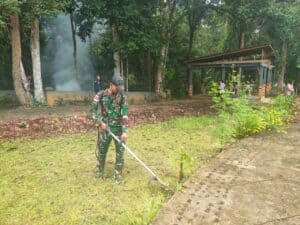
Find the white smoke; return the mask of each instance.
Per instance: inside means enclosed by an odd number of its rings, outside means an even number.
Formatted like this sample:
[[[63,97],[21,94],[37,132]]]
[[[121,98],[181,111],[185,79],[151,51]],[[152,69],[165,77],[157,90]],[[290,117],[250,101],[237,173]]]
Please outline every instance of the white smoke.
[[[55,77],[57,82],[57,80],[61,81],[59,82],[54,83],[56,84],[56,91],[80,91],[81,89],[78,83],[75,79],[70,78],[69,70],[68,69],[66,70],[62,70],[54,74],[54,79]]]
[[[77,49],[77,66],[78,80],[77,80],[74,72],[73,49],[73,43],[71,29],[70,19],[69,15],[60,15],[51,21],[51,30],[47,32],[52,33],[52,38],[48,39],[44,53],[45,56],[50,55],[52,60],[47,62],[48,64],[48,72],[53,79],[56,91],[77,91],[82,89],[92,89],[92,80],[95,75],[95,71],[92,65],[89,50],[89,44],[83,41],[76,35]]]

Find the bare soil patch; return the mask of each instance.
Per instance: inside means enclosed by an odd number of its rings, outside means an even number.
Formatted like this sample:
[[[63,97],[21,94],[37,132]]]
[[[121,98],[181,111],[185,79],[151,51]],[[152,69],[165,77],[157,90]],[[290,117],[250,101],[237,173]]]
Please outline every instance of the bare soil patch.
[[[21,107],[8,109],[0,109],[0,140],[7,140],[26,137],[33,138],[49,136],[65,133],[75,133],[84,132],[90,129],[94,122],[86,118],[89,113],[89,105],[69,105],[67,106],[32,108],[25,108]],[[210,107],[212,103],[210,98],[202,96],[196,98],[184,100],[165,101],[138,105],[129,105],[130,114],[129,112],[130,121],[129,126],[145,123],[153,123],[163,121],[182,116],[195,116],[213,113]]]

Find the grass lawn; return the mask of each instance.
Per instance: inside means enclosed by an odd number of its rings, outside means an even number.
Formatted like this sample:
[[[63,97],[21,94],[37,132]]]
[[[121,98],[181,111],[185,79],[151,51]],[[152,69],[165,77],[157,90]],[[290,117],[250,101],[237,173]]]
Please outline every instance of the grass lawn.
[[[115,152],[112,144],[108,155],[104,180],[95,179],[95,170],[96,162],[95,153],[97,132],[93,131],[88,133],[70,135],[34,140],[29,139],[10,141],[0,143],[0,224],[83,224],[118,224],[122,225],[131,224],[149,224],[163,203],[171,195],[154,183],[149,182],[150,176],[138,163],[125,153],[124,183],[117,185],[113,180]],[[186,177],[207,160],[216,155],[221,148],[220,137],[215,127],[214,117],[196,117],[192,118],[181,118],[157,124],[137,126],[131,129],[127,145],[170,186],[174,191],[180,189],[178,182],[180,163],[180,158],[183,158],[183,170]]]

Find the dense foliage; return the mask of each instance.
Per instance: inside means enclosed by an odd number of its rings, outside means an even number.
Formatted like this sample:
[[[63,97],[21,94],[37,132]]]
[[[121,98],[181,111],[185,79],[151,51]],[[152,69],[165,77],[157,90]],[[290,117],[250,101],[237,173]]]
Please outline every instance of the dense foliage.
[[[268,0],[264,1],[237,0],[233,1],[219,1],[189,0],[173,1],[154,0],[148,1],[128,0],[124,1],[116,0],[88,1],[84,0],[46,1],[5,1],[0,2],[0,36],[1,42],[0,85],[0,89],[13,89],[11,62],[9,20],[10,15],[18,14],[20,18],[23,48],[22,59],[27,74],[31,74],[31,64],[28,40],[30,33],[30,26],[33,19],[38,16],[42,22],[40,26],[41,30],[42,74],[44,84],[52,86],[53,78],[51,67],[46,65],[53,56],[53,52],[48,52],[47,47],[51,40],[60,36],[55,26],[51,26],[51,19],[60,14],[71,15],[74,21],[74,30],[77,36],[89,43],[90,53],[89,58],[93,65],[94,71],[81,72],[80,76],[86,76],[89,72],[91,77],[99,73],[103,76],[104,83],[108,82],[114,71],[113,54],[118,51],[120,58],[120,67],[129,84],[129,90],[154,91],[159,88],[161,78],[163,92],[168,88],[174,97],[180,98],[186,96],[187,80],[187,70],[185,60],[226,50],[252,46],[267,43],[271,43],[274,49],[274,61],[276,68],[276,78],[285,74],[285,79],[290,79],[298,83],[299,79],[300,51],[300,19],[299,14],[300,4],[299,0],[281,1]],[[199,85],[205,81],[195,73],[194,82],[194,93],[204,92]],[[113,36],[112,27],[114,28],[117,36]]]

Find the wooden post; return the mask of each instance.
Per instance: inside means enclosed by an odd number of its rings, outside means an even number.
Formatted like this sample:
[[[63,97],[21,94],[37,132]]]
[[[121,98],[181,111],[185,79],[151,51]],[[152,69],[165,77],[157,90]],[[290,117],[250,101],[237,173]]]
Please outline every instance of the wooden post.
[[[188,96],[191,97],[193,96],[193,73],[192,66],[190,65],[188,65],[189,69],[189,73],[188,84]]]
[[[266,89],[268,93],[272,90],[272,67],[268,68],[268,76],[267,85]]]
[[[261,65],[259,68],[259,79],[258,92],[258,96],[260,97],[264,96],[263,89],[263,82],[264,84],[263,79],[263,68]]]
[[[268,55],[266,51],[266,49],[262,49],[261,54],[261,59],[263,60],[268,59]]]
[[[269,69],[267,68],[265,68],[264,72],[265,70],[265,82],[264,86],[265,90],[265,95],[269,92],[267,91],[268,89],[268,84],[269,76],[268,78],[269,73]]]
[[[222,78],[221,78],[225,83],[225,68],[223,64],[222,66]]]

